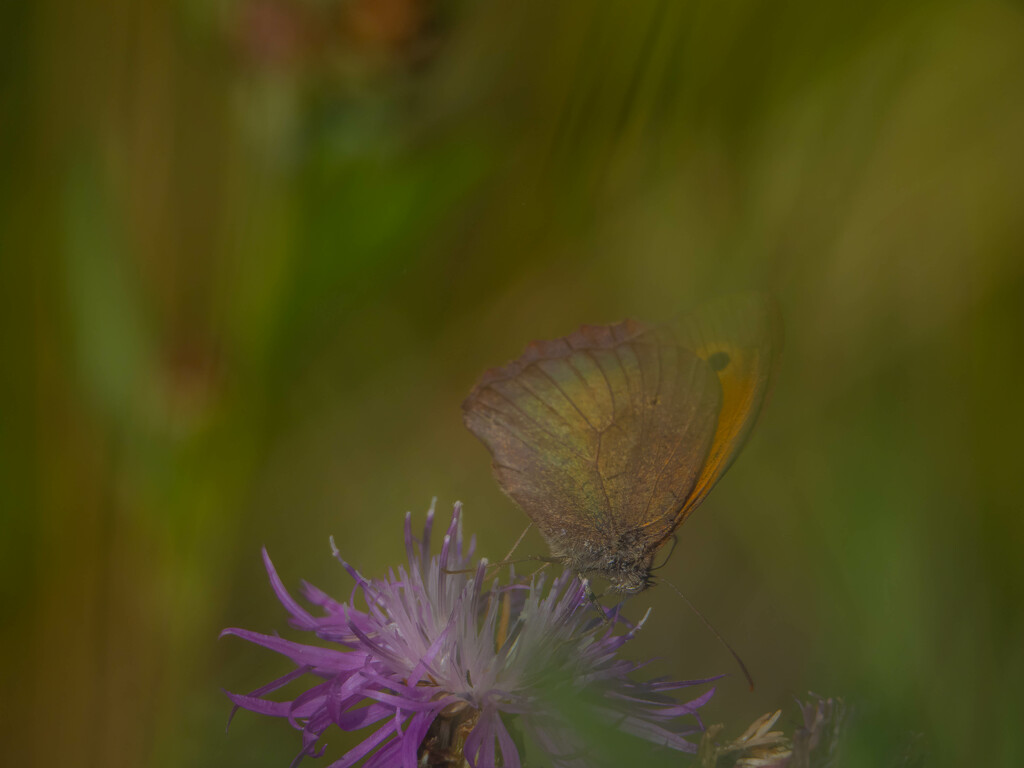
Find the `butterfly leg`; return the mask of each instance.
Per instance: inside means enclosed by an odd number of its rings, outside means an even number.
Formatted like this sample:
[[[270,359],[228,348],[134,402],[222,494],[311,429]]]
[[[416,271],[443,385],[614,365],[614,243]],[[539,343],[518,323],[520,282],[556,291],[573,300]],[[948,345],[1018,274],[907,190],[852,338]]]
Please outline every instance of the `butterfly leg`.
[[[673,532],[672,539],[672,543],[669,551],[664,560],[658,565],[652,568],[651,567],[651,572],[657,570],[665,566],[670,558],[678,542],[678,534]]]
[[[516,550],[530,529],[533,525],[532,520],[521,533],[509,551],[502,560],[509,561]]]
[[[488,564],[487,568],[500,568],[505,566],[528,562],[542,562],[547,564],[564,562],[561,558],[535,555],[513,560],[505,560]],[[443,573],[450,574],[475,573],[476,568],[468,569],[442,569]]]
[[[600,614],[604,623],[611,625],[616,624],[616,615],[617,611],[607,611],[599,601],[602,595],[597,594],[593,591],[589,578],[582,578],[585,595],[592,605]]]

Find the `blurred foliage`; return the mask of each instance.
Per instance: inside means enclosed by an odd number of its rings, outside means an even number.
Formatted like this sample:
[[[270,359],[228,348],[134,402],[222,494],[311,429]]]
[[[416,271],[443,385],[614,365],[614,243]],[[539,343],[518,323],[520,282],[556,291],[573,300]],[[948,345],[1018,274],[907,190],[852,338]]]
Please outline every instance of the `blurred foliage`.
[[[755,286],[777,293],[786,315],[787,345],[774,396],[745,454],[685,530],[667,573],[744,654],[759,683],[753,696],[735,676],[720,686],[708,718],[740,727],[811,689],[849,702],[847,765],[882,766],[1023,764],[1024,590],[1020,488],[1024,306],[1024,21],[1019,4],[670,2],[469,4],[443,0],[253,0],[69,3],[0,4],[0,353],[0,551],[5,749],[10,764],[75,766],[286,765],[300,744],[287,724],[242,715],[224,735],[228,704],[219,689],[247,690],[285,665],[215,634],[225,625],[288,631],[260,570],[259,545],[267,543],[287,583],[345,584],[326,537],[370,574],[387,567],[404,510],[462,499],[485,554],[500,558],[525,521],[491,481],[485,450],[462,428],[459,402],[482,370],[516,356],[529,339],[565,334],[581,323],[663,318],[703,299]],[[667,589],[636,597],[629,611],[655,610],[631,652],[661,657],[655,668],[679,678],[731,670],[731,661]]]

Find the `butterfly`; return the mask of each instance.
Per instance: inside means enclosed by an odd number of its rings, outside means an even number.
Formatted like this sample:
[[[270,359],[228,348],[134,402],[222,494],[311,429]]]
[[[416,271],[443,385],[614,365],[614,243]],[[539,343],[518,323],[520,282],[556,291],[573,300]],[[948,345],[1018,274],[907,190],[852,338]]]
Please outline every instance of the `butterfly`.
[[[663,324],[649,325],[631,320],[607,326],[585,325],[566,337],[531,343],[517,360],[485,372],[463,404],[464,422],[492,453],[493,471],[500,486],[525,512],[545,537],[553,556],[584,578],[603,577],[614,591],[634,594],[650,586],[654,557],[710,491],[738,455],[755,422],[776,369],[781,325],[774,302],[759,293],[727,298]]]

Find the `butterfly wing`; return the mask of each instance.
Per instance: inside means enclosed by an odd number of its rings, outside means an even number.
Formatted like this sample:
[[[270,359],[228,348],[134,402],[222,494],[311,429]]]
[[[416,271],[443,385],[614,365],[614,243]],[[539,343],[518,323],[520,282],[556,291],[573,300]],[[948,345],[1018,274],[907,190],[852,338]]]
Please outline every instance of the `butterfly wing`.
[[[679,508],[693,495],[715,435],[722,394],[717,375],[695,352],[681,345],[669,327],[650,328],[628,320],[614,326],[586,326],[566,338],[532,344],[518,360],[486,373],[463,404],[465,424],[490,450],[498,483],[526,512],[544,534],[556,555],[565,555],[582,541],[615,541],[624,531],[641,530],[653,547],[672,531]]]
[[[735,459],[754,425],[775,373],[781,342],[781,325],[777,307],[769,297],[759,294],[745,294],[720,300],[693,313],[680,316],[670,326],[678,341],[705,361],[717,376],[722,392],[721,406],[711,447],[692,493],[678,513],[676,527],[702,501]]]

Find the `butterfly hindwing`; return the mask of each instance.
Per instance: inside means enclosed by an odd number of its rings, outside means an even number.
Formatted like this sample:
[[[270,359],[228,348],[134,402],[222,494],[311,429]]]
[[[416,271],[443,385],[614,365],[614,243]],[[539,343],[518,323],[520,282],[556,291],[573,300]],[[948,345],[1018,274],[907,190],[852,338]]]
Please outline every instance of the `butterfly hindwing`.
[[[781,342],[781,324],[774,301],[761,294],[746,294],[719,300],[691,314],[682,315],[670,324],[675,336],[714,370],[722,390],[722,400],[715,435],[704,466],[691,496],[680,511],[677,526],[702,501],[735,459],[754,425],[773,378]]]

